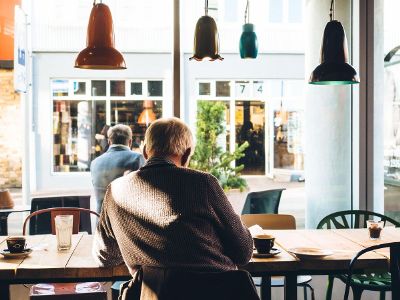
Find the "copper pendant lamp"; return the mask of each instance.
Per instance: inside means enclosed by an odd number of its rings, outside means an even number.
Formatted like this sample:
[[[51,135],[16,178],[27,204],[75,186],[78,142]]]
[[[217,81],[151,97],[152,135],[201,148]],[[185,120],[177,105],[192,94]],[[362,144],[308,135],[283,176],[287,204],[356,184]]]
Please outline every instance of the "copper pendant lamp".
[[[194,43],[194,53],[190,60],[194,59],[197,61],[208,60],[212,61],[217,60],[223,60],[219,53],[219,39],[217,26],[215,21],[212,17],[208,16],[208,0],[205,0],[205,15],[200,18],[197,22],[195,30]]]
[[[126,69],[126,65],[123,56],[119,51],[115,49],[114,33],[112,16],[109,7],[102,3],[97,3],[94,1],[90,16],[87,33],[87,47],[78,54],[75,63],[75,67],[85,69],[102,69],[107,70]]]
[[[348,63],[348,53],[347,40],[344,29],[341,23],[334,19],[334,0],[332,0],[330,10],[330,20],[325,27],[321,49],[321,54],[320,65],[315,68],[310,77],[309,84],[324,85],[336,85],[357,84],[359,81],[356,70]]]

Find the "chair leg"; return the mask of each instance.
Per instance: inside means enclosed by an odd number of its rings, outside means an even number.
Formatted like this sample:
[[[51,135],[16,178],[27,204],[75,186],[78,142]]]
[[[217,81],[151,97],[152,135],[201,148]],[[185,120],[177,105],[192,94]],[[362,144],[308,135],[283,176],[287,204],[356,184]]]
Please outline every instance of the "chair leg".
[[[307,293],[307,287],[305,284],[303,287],[304,296],[304,300],[308,300]]]
[[[361,300],[361,295],[362,297],[363,290],[358,288],[352,287],[353,295],[354,300]]]
[[[334,277],[330,275],[328,277],[328,283],[326,293],[326,300],[331,300],[332,298],[332,294],[334,281]]]
[[[382,300],[386,300],[385,299],[386,292],[385,291],[381,291],[380,294],[380,298],[378,299]]]

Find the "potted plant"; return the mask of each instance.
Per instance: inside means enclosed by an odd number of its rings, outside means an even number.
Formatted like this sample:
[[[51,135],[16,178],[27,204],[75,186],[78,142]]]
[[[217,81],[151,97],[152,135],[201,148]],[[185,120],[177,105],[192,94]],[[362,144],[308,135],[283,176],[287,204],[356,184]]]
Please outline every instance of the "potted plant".
[[[245,149],[250,145],[246,142],[241,145],[236,145],[233,152],[225,151],[219,142],[218,142],[225,132],[225,117],[226,108],[225,103],[213,101],[199,101],[197,114],[196,147],[190,166],[195,169],[205,171],[210,173],[216,177],[225,191],[231,191],[242,192],[248,187],[245,179],[241,177],[240,171],[244,168],[244,165],[234,166],[233,162],[244,156]],[[240,193],[241,198],[245,196]],[[240,209],[238,207],[235,211]]]

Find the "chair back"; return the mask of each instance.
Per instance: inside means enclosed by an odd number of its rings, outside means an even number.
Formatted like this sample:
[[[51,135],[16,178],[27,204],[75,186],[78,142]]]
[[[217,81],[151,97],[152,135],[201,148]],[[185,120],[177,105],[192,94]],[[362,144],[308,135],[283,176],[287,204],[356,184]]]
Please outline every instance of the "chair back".
[[[38,197],[32,198],[31,203],[31,213],[43,209],[51,208],[56,207],[74,207],[90,209],[90,195],[84,195],[82,196],[58,196]],[[51,219],[50,214],[43,214],[45,215],[36,216],[30,220],[29,225],[29,232],[31,235],[40,234],[47,234],[51,233]],[[85,231],[91,234],[92,232],[90,216],[89,214],[83,214],[80,219],[79,226],[79,231]]]
[[[247,195],[243,209],[241,214],[261,214],[272,213],[277,214],[279,206],[282,193],[285,188],[280,189],[275,189],[256,192],[251,192]]]
[[[264,229],[270,229],[274,230],[285,229],[296,229],[296,221],[294,216],[285,214],[244,214],[246,215],[241,215],[241,219],[244,224],[248,227],[255,225],[258,225]]]
[[[53,208],[49,208],[36,211],[27,216],[24,222],[23,227],[23,235],[27,234],[26,233],[26,226],[28,221],[33,218],[37,218],[39,215],[46,214],[50,217],[50,226],[49,230],[53,235],[56,234],[55,225],[55,217],[58,215],[73,215],[73,234],[77,234],[79,231],[80,225],[79,227],[81,217],[81,213],[87,214],[90,220],[90,214],[94,214],[98,217],[100,217],[98,213],[85,208],[69,207],[57,207]]]
[[[361,228],[367,228],[367,224],[366,221],[372,219],[378,219],[383,221],[385,226],[390,225],[396,227],[400,227],[400,223],[393,219],[387,216],[377,213],[369,211],[361,210],[347,210],[333,213],[325,217],[321,220],[317,226],[317,229],[338,229]]]
[[[348,299],[351,281],[351,278],[353,273],[353,269],[359,257],[368,252],[369,252],[384,248],[390,248],[390,265],[391,281],[392,299],[400,299],[400,284],[399,286],[400,280],[400,242],[393,242],[391,243],[385,243],[368,247],[362,250],[355,255],[351,261],[349,267],[345,291],[344,300]]]
[[[187,299],[196,300],[218,300],[222,299],[239,300],[260,300],[250,274],[246,271],[242,270],[236,270],[220,272],[196,272],[183,269],[168,269],[153,267],[143,267],[143,283],[141,291],[140,299],[153,300],[153,299],[164,300],[183,300]]]

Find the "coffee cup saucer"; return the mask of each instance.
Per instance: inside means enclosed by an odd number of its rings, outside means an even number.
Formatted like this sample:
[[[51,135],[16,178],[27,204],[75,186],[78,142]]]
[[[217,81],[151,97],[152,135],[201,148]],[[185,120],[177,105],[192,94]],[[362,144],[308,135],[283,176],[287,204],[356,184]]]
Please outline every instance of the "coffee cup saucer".
[[[281,253],[281,250],[280,250],[276,248],[272,248],[269,253],[259,253],[255,250],[253,253],[253,257],[258,258],[268,258],[273,257]]]
[[[0,254],[4,256],[4,258],[22,258],[27,256],[31,254],[34,251],[30,248],[25,248],[22,252],[18,253],[11,253],[8,249],[0,250]]]

